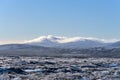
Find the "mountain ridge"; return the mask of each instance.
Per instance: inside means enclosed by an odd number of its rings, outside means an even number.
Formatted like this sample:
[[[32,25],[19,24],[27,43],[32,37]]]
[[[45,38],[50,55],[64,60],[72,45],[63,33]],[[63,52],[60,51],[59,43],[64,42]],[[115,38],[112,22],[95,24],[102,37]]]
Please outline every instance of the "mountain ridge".
[[[107,46],[114,43],[118,41],[119,40],[112,39],[114,40],[108,40],[96,38],[90,37],[65,37],[55,36],[49,35],[47,36],[41,36],[37,38],[30,40],[25,41],[24,44],[28,44],[38,46],[50,47],[63,48],[87,48],[102,47]]]

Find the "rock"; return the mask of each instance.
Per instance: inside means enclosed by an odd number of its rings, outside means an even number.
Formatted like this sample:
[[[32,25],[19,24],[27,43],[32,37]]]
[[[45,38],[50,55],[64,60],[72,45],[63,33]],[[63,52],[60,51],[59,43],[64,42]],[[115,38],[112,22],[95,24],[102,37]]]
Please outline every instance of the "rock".
[[[21,74],[26,74],[22,69],[18,68],[9,68],[8,71],[8,73],[12,73]]]

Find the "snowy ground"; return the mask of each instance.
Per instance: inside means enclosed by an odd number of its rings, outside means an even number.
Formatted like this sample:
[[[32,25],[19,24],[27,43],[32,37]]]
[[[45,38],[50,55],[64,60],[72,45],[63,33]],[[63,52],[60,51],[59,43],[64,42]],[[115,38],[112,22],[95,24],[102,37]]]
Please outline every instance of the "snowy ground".
[[[69,58],[51,57],[0,57],[0,80],[120,80],[120,59],[116,58],[81,58]]]

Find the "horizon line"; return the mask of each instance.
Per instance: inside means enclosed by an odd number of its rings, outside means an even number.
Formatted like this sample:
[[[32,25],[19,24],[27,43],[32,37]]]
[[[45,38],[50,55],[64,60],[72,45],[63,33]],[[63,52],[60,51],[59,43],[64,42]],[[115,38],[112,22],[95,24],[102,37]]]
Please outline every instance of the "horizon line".
[[[33,42],[38,41],[38,43],[40,39],[43,38],[49,39],[50,38],[63,38],[67,40],[65,41],[69,40],[68,41],[70,40],[71,41],[83,39],[81,40],[85,39],[88,40],[92,40],[96,41],[94,40],[101,41],[107,43],[112,43],[120,41],[120,39],[113,38],[111,39],[106,39],[93,37],[86,37],[76,36],[72,37],[64,36],[58,36],[48,35],[46,36],[39,36],[39,37],[27,40],[8,40],[0,41],[0,45],[9,44],[19,44],[23,43],[27,42],[25,43],[29,42]]]

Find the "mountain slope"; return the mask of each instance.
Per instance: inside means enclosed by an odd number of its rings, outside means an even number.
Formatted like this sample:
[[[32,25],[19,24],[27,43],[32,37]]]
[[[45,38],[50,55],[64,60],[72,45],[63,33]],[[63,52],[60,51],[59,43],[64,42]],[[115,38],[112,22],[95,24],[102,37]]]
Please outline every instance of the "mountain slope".
[[[118,42],[113,42],[115,43],[111,42],[107,43],[102,40],[101,40],[94,38],[89,38],[75,37],[71,38],[63,37],[47,36],[43,36],[32,40],[27,41],[22,44],[12,44],[0,45],[0,56],[56,56],[61,57],[59,56],[66,57],[74,57],[72,56],[77,57],[120,57],[120,44],[119,40]]]
[[[31,45],[25,44],[8,44],[4,45],[0,45],[0,50],[11,50],[24,49],[29,49],[40,48],[44,48],[46,47],[38,46]]]
[[[54,57],[58,56],[56,57],[79,57],[83,58],[87,57],[91,58],[92,57],[106,57],[111,58],[113,57],[120,58],[120,48],[116,48],[108,49],[101,47],[96,48],[82,49],[67,49],[55,48],[51,48],[38,46],[34,46],[23,44],[10,44],[8,45],[1,45],[0,48],[0,56],[47,56],[51,57],[50,56]]]
[[[113,43],[112,43],[106,47],[115,48],[120,48],[120,41],[118,41]]]
[[[25,44],[35,45],[39,46],[50,47],[65,48],[86,48],[101,47],[107,45],[107,43],[106,43],[102,40],[100,40],[96,38],[91,38],[77,37],[67,38],[69,37],[63,37],[49,36],[41,36],[41,37],[31,40],[25,42]]]

